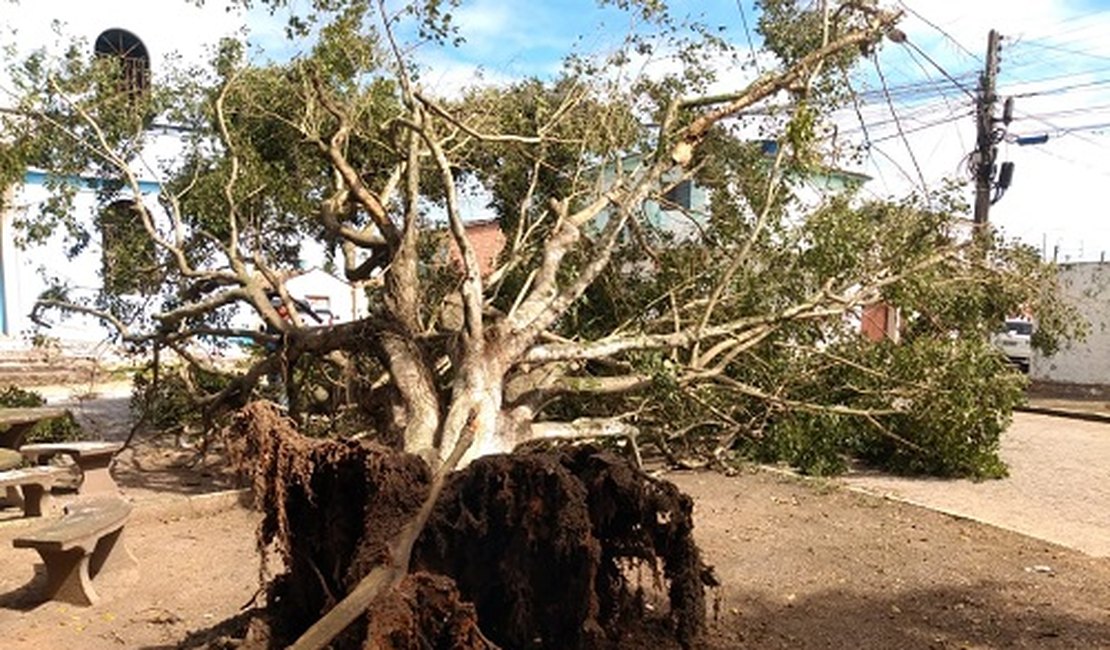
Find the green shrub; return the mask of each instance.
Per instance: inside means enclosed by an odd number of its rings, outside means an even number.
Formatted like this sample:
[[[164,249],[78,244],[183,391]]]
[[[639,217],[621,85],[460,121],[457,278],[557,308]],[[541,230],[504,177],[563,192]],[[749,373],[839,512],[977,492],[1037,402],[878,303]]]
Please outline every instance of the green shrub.
[[[164,366],[160,368],[158,382],[154,382],[154,366],[149,364],[136,372],[133,377],[131,408],[135,418],[142,418],[146,425],[157,430],[189,429],[203,425],[203,410],[189,384],[204,392],[216,392],[227,386],[231,379],[229,375],[211,372],[191,367]]]
[[[759,437],[738,439],[737,447],[741,454],[761,462],[785,462],[810,475],[826,475],[844,472],[853,458],[879,468],[900,473],[997,479],[1008,472],[998,453],[1001,435],[1009,424],[1013,410],[1024,398],[1025,377],[1013,370],[987,342],[970,337],[963,339],[921,337],[904,343],[861,343],[836,350],[839,355],[859,361],[858,367],[817,368],[802,375],[810,379],[793,386],[786,398],[831,408],[826,410],[794,408],[771,413]],[[839,408],[876,413],[872,418],[833,410]]]
[[[24,442],[31,443],[58,442],[68,442],[77,440],[81,438],[81,428],[71,415],[67,413],[65,417],[52,419],[40,422],[28,432]],[[37,392],[26,390],[14,385],[10,385],[0,391],[0,407],[15,408],[31,408],[46,405],[46,400]]]
[[[1008,474],[1005,465],[998,456],[1000,437],[1010,423],[1013,409],[1023,400],[1027,379],[1007,364],[990,345],[979,341],[960,340],[894,347],[891,362],[893,373],[924,372],[920,381],[934,387],[931,391],[917,394],[902,405],[903,413],[882,419],[890,433],[916,445],[918,450],[871,429],[861,440],[858,453],[865,461],[896,471],[944,476],[966,476],[976,478],[999,478]]]

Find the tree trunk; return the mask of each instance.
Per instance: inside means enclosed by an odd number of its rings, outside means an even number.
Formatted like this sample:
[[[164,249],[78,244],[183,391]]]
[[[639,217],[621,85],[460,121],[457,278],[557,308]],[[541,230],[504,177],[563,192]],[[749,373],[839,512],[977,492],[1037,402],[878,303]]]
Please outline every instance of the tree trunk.
[[[402,335],[390,333],[382,336],[381,343],[389,370],[399,391],[405,412],[404,435],[404,451],[418,455],[431,462],[435,456],[433,452],[436,434],[440,424],[440,406],[434,379],[424,356],[412,340]]]
[[[473,441],[459,463],[459,467],[464,467],[477,457],[490,454],[511,451],[513,444],[504,437],[500,429],[502,404],[504,396],[504,373],[492,349],[480,354],[472,355],[460,370],[452,390],[451,404],[444,421],[443,434],[438,447],[441,463],[451,454],[461,437],[464,427],[469,427],[474,433]]]

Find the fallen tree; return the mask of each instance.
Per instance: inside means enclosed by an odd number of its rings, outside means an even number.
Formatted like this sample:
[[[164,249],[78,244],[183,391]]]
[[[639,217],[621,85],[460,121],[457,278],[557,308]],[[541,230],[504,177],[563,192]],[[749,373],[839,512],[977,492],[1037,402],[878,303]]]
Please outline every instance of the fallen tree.
[[[302,598],[333,605],[294,647],[322,647],[411,571],[423,532],[455,499],[455,468],[483,472],[481,459],[547,440],[616,438],[652,442],[676,462],[708,458],[719,463],[745,444],[799,462],[879,450],[915,468],[990,475],[1000,432],[1021,386],[985,340],[1003,316],[1021,307],[1037,313],[1046,346],[1070,329],[1051,288],[1051,272],[1021,247],[959,233],[959,204],[939,196],[896,203],[833,199],[800,214],[792,198],[791,178],[826,171],[819,119],[845,88],[836,80],[895,31],[896,15],[863,2],[826,3],[818,12],[767,1],[760,27],[781,65],[741,87],[718,93],[720,56],[731,49],[702,26],[677,23],[659,2],[635,4],[644,26],[607,60],[572,58],[560,79],[473,88],[453,97],[437,97],[421,87],[411,42],[444,47],[455,33],[440,2],[387,3],[315,2],[289,24],[295,35],[317,24],[313,50],[290,62],[261,65],[249,60],[241,43],[225,41],[212,64],[133,93],[112,59],[52,61],[42,53],[12,72],[22,100],[4,119],[4,181],[31,165],[51,172],[56,198],[17,224],[30,244],[64,240],[69,253],[79,255],[95,233],[107,234],[103,291],[84,302],[61,283],[39,299],[37,317],[76,312],[104,319],[123,343],[161,355],[171,350],[195,371],[213,375],[196,346],[249,338],[259,352],[246,369],[216,383],[181,375],[208,418],[255,400],[265,377],[281,377],[294,416],[316,407],[337,418],[356,414],[358,435],[377,439],[427,464],[373,559],[323,589]],[[287,286],[307,241],[322,244],[349,281],[369,295],[370,314],[349,322],[321,326],[308,321]],[[297,453],[280,453],[267,516],[291,540],[284,511],[311,479],[314,453],[365,465],[373,454],[354,444],[318,448],[305,442]],[[175,118],[184,128],[180,155],[161,173],[158,210],[140,201],[142,176],[155,168],[142,157],[154,117]],[[459,194],[477,186],[490,202],[508,242],[487,273],[467,232],[470,217]],[[903,340],[867,346],[853,332],[861,310],[881,303],[901,311]],[[72,178],[97,174],[104,211],[89,224],[74,213]],[[658,47],[683,62],[681,73],[629,79],[625,73]],[[672,199],[692,179],[712,192],[707,209],[698,214]],[[774,130],[775,154],[768,157],[744,137],[750,125]],[[583,482],[577,460],[535,461]],[[250,310],[265,324],[259,330],[234,326],[236,309]],[[617,585],[610,561],[589,569]],[[971,379],[953,390],[946,369]],[[377,486],[385,478],[371,472],[353,477]],[[986,410],[972,397],[993,395]],[[444,571],[450,557],[427,561]]]

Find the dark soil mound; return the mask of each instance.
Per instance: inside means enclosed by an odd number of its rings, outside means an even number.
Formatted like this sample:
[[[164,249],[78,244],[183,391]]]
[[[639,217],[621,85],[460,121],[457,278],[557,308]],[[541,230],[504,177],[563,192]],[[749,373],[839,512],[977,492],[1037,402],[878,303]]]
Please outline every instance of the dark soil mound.
[[[615,646],[633,630],[643,631],[647,609],[638,576],[647,573],[666,601],[650,627],[689,648],[704,626],[704,569],[692,537],[692,502],[669,483],[650,478],[618,457],[586,447],[572,450],[486,457],[451,477],[414,551],[411,566],[415,573],[371,606],[367,626],[353,626],[333,647],[480,649],[490,647],[485,637],[505,648],[595,648]],[[374,444],[311,440],[296,433],[289,422],[267,406],[251,405],[238,418],[235,447],[241,466],[251,469],[264,516],[259,544],[277,543],[287,570],[271,584],[269,617],[274,643],[293,640],[388,557],[390,541],[416,512],[428,491],[429,473],[422,460]]]
[[[702,568],[692,537],[692,502],[669,483],[652,479],[623,459],[588,447],[558,452],[543,452],[481,458],[454,477],[444,492],[414,554],[413,567],[454,577],[463,596],[476,604],[481,627],[492,641],[509,648],[595,648],[619,642],[627,630],[641,625],[644,612],[641,596],[628,581],[634,566],[646,567],[653,579],[665,578],[670,605],[668,631],[684,645],[690,645],[701,631],[705,614]]]
[[[429,487],[429,472],[422,459],[367,442],[317,440],[298,435],[291,422],[267,404],[248,405],[237,420],[232,449],[239,465],[252,471],[255,495],[264,513],[259,536],[260,547],[275,543],[287,570],[273,581],[269,590],[271,623],[275,638],[295,639],[353,588],[375,566],[388,556],[388,543],[419,508]]]
[[[461,602],[459,593],[451,578],[424,573],[417,573],[408,575],[398,588],[376,601],[370,615],[364,648],[376,650],[440,649],[445,650],[491,650],[495,647],[488,643],[478,628],[478,621],[473,605]]]

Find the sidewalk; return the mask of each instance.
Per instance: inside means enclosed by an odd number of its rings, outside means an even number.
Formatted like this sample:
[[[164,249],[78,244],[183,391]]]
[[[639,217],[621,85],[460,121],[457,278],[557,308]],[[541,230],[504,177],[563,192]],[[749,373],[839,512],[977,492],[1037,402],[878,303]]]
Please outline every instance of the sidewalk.
[[[78,384],[37,386],[29,389],[41,394],[50,406],[60,406],[68,408],[89,439],[122,441],[126,439],[130,431],[131,418],[130,401],[132,386],[130,380],[120,380]]]
[[[1080,400],[1060,398],[1030,397],[1026,406],[1020,407],[1019,411],[1066,417],[1110,423],[1110,401],[1102,400]]]
[[[858,473],[841,479],[851,488],[896,499],[1007,529],[1078,550],[1097,557],[1110,557],[1110,421],[1091,421],[1032,413],[1016,413],[1010,429],[1003,435],[1000,454],[1011,470],[1007,479],[980,481],[901,477],[875,473]]]

